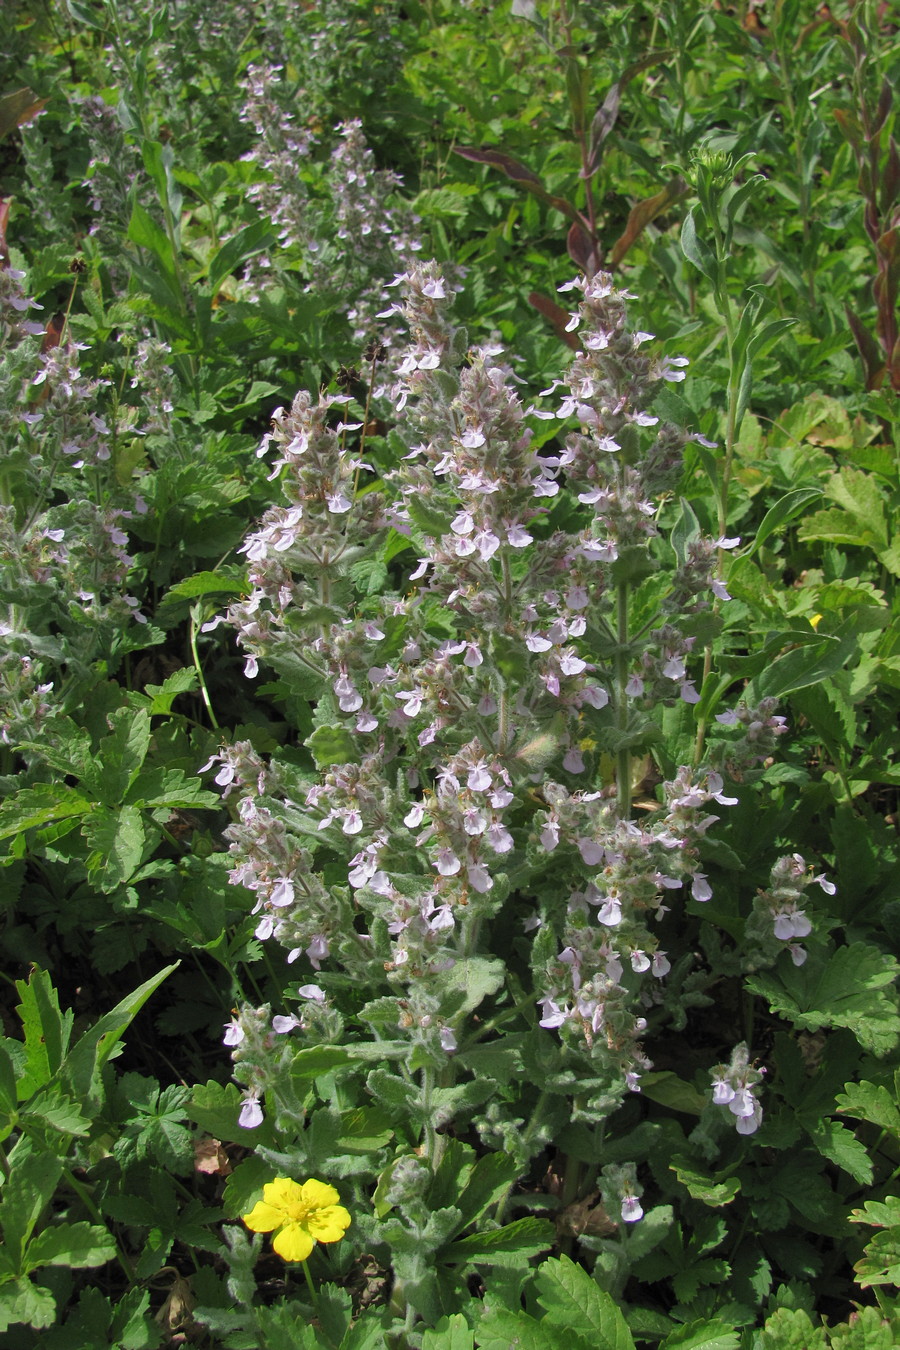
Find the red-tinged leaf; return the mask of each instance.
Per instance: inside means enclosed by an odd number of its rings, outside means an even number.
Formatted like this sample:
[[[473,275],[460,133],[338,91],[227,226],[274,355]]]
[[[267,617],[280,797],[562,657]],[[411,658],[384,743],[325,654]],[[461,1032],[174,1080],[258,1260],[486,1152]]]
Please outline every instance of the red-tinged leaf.
[[[10,199],[0,198],[0,268],[6,268],[9,264],[9,256],[6,235],[9,215],[10,203]]]
[[[862,131],[857,116],[845,110],[838,109],[834,111],[834,116],[842,133],[851,146],[859,158],[862,152]]]
[[[896,391],[900,391],[900,338],[894,346],[888,370],[891,386]]]
[[[25,87],[0,97],[0,140],[17,127],[26,123],[38,115],[46,105],[47,99],[39,99],[30,88]]]
[[[889,142],[889,148],[887,158],[882,172],[881,187],[881,208],[886,218],[889,214],[900,197],[900,154],[895,140],[892,135]]]
[[[569,313],[549,297],[536,292],[531,292],[528,297],[529,303],[550,322],[560,340],[572,349],[576,351],[580,349],[580,344],[574,332],[566,331],[566,326],[570,319]]]
[[[571,225],[567,238],[567,250],[569,255],[576,264],[588,277],[592,277],[599,269],[602,261],[598,242],[577,220]]]
[[[483,163],[499,168],[515,181],[543,188],[540,178],[531,170],[513,157],[499,150],[488,148],[477,149],[469,147],[455,147],[455,152],[462,157],[477,163]]]
[[[875,339],[848,307],[844,306],[847,319],[862,358],[866,380],[866,388],[871,391],[880,388],[885,376],[885,364],[883,355]]]
[[[609,266],[613,268],[619,264],[648,224],[665,210],[674,202],[685,196],[688,190],[684,180],[676,177],[660,192],[635,204],[631,210],[623,233],[613,246],[609,258]]]
[[[671,57],[674,52],[670,49],[663,49],[646,55],[630,65],[615,81],[608,91],[592,122],[589,139],[589,157],[587,166],[581,173],[581,177],[591,177],[596,171],[602,158],[603,144],[616,122],[620,104],[622,92],[627,84],[638,74],[652,66]]]
[[[583,220],[579,212],[570,202],[549,192],[536,174],[518,160],[502,151],[489,148],[477,149],[469,147],[455,147],[455,153],[475,163],[483,163],[501,170],[509,177],[572,220],[578,222]]]
[[[876,249],[881,258],[891,267],[900,255],[900,236],[896,227],[882,233],[876,243]]]
[[[881,87],[869,138],[870,142],[879,134],[891,110],[893,99],[893,92],[892,85],[889,79],[885,78]]]
[[[65,316],[62,312],[58,312],[48,321],[41,345],[41,353],[45,354],[60,344],[65,322]]]

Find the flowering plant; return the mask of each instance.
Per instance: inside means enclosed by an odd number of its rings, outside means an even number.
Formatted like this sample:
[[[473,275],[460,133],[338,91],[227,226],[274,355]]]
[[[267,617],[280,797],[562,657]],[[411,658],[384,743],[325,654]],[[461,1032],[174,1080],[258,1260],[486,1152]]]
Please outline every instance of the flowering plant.
[[[252,1210],[241,1217],[251,1232],[274,1233],[273,1250],[286,1261],[305,1261],[318,1241],[327,1244],[340,1241],[351,1222],[351,1214],[337,1202],[340,1196],[334,1187],[313,1179],[300,1184],[288,1178],[277,1178],[263,1187],[263,1199],[257,1201]]]

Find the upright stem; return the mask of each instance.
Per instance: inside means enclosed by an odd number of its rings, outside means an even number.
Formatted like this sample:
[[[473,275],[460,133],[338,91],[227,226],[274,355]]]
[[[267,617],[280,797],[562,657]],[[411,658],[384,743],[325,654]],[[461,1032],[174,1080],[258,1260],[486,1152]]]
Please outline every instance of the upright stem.
[[[628,621],[629,605],[629,583],[625,580],[618,582],[616,589],[617,639],[614,667],[616,707],[615,712],[617,733],[624,739],[628,722],[627,686],[629,675],[628,647],[629,629]],[[616,753],[617,806],[620,819],[627,819],[631,812],[631,754],[627,746],[620,745]]]

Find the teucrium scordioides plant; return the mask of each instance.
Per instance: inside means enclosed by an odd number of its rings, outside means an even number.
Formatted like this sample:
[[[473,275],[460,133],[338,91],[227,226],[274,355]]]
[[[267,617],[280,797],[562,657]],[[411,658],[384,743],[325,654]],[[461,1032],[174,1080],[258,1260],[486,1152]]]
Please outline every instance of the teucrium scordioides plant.
[[[229,831],[237,882],[255,891],[259,938],[276,938],[304,971],[298,1013],[247,1039],[269,1010],[244,1010],[228,1032],[248,1094],[243,1123],[259,1122],[264,1090],[277,1110],[285,1040],[338,1041],[383,1061],[366,1079],[369,1091],[394,1113],[401,1108],[434,1167],[446,1143],[440,1127],[462,1119],[525,1164],[570,1117],[596,1123],[608,1116],[650,1065],[642,1042],[650,1009],[679,1006],[692,957],[664,950],[659,923],[670,909],[712,896],[699,851],[719,807],[730,805],[722,773],[684,766],[661,788],[659,809],[632,818],[632,758],[654,743],[660,707],[698,699],[686,666],[714,596],[729,598],[717,572],[717,551],[739,542],[681,533],[665,553],[657,505],[676,482],[686,433],[659,422],[650,409],[662,381],[683,379],[682,361],[644,354],[650,335],[627,328],[625,296],[604,273],[570,284],[582,297],[571,319],[582,340],[554,409],[523,405],[498,346],[471,348],[449,318],[448,285],[431,262],[398,277],[410,340],[388,382],[405,451],[378,482],[374,465],[352,448],[360,429],[344,395],[299,393],[290,410],[279,410],[259,453],[274,451],[285,504],[271,508],[244,544],[253,591],[228,612],[253,677],[262,661],[279,673],[282,693],[316,701],[308,771],[294,753],[264,763],[247,742],[223,748],[217,782],[238,793],[237,818]],[[742,727],[722,762],[750,763],[782,728],[769,707],[723,718]],[[534,427],[554,418],[574,429],[536,451]],[[491,1081],[485,1050],[505,1047],[509,1058]]]

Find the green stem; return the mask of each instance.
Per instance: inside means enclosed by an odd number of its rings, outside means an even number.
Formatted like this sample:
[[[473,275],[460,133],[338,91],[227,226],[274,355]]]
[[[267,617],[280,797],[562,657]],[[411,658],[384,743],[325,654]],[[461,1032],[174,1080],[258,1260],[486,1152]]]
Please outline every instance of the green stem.
[[[301,1263],[303,1268],[304,1274],[314,1308],[318,1311],[318,1298],[316,1289],[312,1280],[311,1273],[309,1269],[308,1260],[305,1260]]]
[[[624,738],[627,729],[628,717],[627,692],[629,655],[628,638],[629,583],[621,580],[616,586],[617,641],[614,668],[616,706],[615,710],[616,728],[619,738]],[[626,745],[620,745],[616,753],[617,806],[620,819],[628,819],[631,812],[631,754]]]
[[[64,1167],[62,1174],[67,1183],[79,1198],[96,1224],[108,1230],[108,1225],[93,1200],[88,1188],[76,1179],[70,1170]],[[136,1272],[130,1260],[121,1247],[118,1241],[114,1238],[116,1258],[130,1283],[136,1283]]]
[[[190,613],[189,639],[193,662],[197,673],[202,697],[205,706],[213,729],[219,731],[220,727],[213,710],[211,699],[204,677],[197,646],[197,620],[198,607],[192,605]]]

